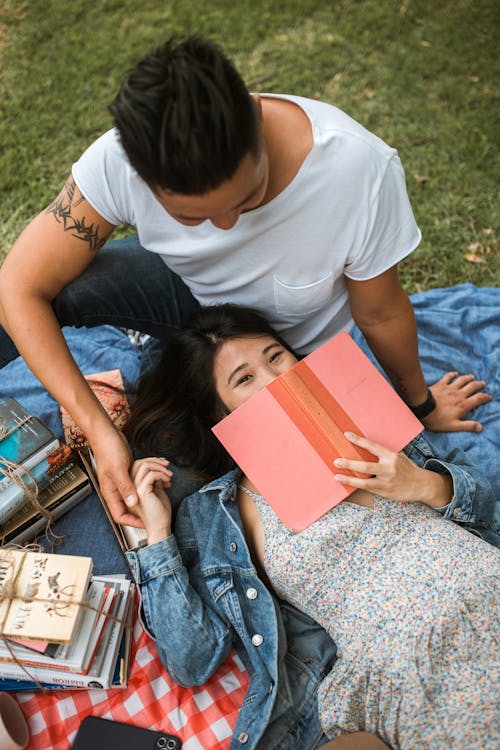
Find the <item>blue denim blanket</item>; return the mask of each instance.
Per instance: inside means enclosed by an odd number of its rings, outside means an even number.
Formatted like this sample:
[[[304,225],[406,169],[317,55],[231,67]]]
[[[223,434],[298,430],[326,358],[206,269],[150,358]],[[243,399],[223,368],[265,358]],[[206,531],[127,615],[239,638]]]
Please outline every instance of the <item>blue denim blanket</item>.
[[[426,430],[423,435],[438,450],[460,447],[466,452],[470,460],[481,469],[493,485],[497,502],[500,502],[500,288],[480,287],[467,283],[448,288],[432,290],[413,295],[411,299],[415,310],[419,335],[419,351],[425,377],[428,384],[434,383],[446,372],[455,370],[464,374],[473,373],[477,379],[486,380],[488,392],[494,397],[491,402],[480,407],[471,414],[483,424],[483,430],[480,434],[463,432],[453,433],[433,433]],[[354,331],[354,338],[373,361],[372,356],[360,331]]]
[[[461,433],[438,434],[426,432],[426,436],[436,449],[460,446],[492,482],[500,503],[500,289],[462,284],[451,288],[432,290],[411,296],[419,327],[419,350],[427,383],[433,383],[446,371],[457,370],[463,373],[471,372],[488,383],[488,390],[494,397],[493,401],[479,408],[474,416],[482,422],[484,429],[481,434]],[[124,333],[110,325],[91,329],[63,329],[67,342],[84,375],[119,368],[122,373],[126,387],[132,384],[139,375],[142,357],[141,349],[133,345]],[[115,572],[126,569],[121,554],[94,493],[56,524],[56,529],[68,535],[58,551],[93,555],[96,573]],[[0,370],[0,399],[12,395],[31,412],[42,418],[58,436],[62,436],[62,427],[58,405],[30,372],[20,357]],[[370,354],[361,334],[355,330],[354,339]]]

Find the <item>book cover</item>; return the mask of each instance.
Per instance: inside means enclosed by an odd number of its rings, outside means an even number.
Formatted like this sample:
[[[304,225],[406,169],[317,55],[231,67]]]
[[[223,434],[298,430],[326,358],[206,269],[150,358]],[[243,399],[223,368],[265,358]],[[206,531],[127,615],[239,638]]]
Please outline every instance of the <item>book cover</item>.
[[[89,494],[91,490],[89,479],[74,458],[59,468],[51,478],[47,487],[39,492],[38,501],[42,508],[50,513],[52,522],[54,521],[78,502]],[[47,518],[38,511],[32,503],[24,503],[7,521],[0,525],[0,532],[4,544],[12,542],[19,544],[30,541],[47,526]]]
[[[12,398],[8,398],[0,402],[0,493],[13,484],[13,478],[8,475],[9,469],[5,461],[20,464],[29,469],[41,461],[50,451],[58,446],[59,442],[53,432],[40,420],[31,414],[18,402]]]
[[[5,548],[0,550],[0,585],[11,595],[0,602],[0,632],[5,638],[16,637],[66,643],[71,641],[83,609],[79,604],[85,599],[92,569],[92,559],[88,557],[53,554]]]
[[[103,406],[117,429],[121,429],[125,425],[130,413],[130,409],[124,389],[123,379],[119,369],[115,369],[85,376],[92,390]],[[80,449],[88,447],[88,442],[82,431],[65,409],[61,406],[61,412],[65,441],[71,448]]]
[[[72,457],[72,450],[64,444],[59,444],[54,448],[38,463],[29,469],[29,473],[24,471],[16,471],[16,481],[12,483],[0,493],[0,534],[3,533],[3,526],[16,512],[26,506],[35,507],[29,500],[29,494],[37,487],[39,492],[44,489]]]
[[[355,490],[334,479],[335,474],[352,473],[334,466],[333,461],[338,457],[372,461],[376,460],[371,454],[351,444],[343,434],[348,431],[364,436],[397,452],[422,431],[423,426],[372,363],[347,333],[341,333],[299,362],[245,402],[213,428],[213,432],[288,528],[300,532]]]

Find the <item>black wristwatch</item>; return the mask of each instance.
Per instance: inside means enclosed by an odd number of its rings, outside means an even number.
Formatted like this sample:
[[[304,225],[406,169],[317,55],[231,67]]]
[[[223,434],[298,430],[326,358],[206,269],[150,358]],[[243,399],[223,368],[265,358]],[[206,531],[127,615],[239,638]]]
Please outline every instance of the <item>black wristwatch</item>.
[[[422,403],[416,406],[409,406],[409,407],[413,413],[418,419],[422,419],[429,415],[436,407],[436,402],[429,388],[427,388],[427,395],[426,400]]]

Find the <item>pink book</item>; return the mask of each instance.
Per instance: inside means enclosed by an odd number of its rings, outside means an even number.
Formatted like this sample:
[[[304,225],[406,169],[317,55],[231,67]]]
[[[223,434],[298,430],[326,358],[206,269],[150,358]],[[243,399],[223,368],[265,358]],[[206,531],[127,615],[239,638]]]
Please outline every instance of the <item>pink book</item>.
[[[375,457],[350,443],[343,434],[348,431],[362,435],[395,451],[399,451],[423,430],[423,426],[372,363],[347,333],[340,333],[248,400],[214,427],[213,432],[288,528],[297,531],[303,530],[355,490],[334,479],[334,474],[353,473],[335,467],[332,462],[338,457],[374,461]]]

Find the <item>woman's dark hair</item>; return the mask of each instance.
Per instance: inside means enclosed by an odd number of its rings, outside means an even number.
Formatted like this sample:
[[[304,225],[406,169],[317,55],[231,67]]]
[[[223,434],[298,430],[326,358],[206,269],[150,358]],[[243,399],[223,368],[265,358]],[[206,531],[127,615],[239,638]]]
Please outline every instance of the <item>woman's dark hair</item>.
[[[251,153],[256,159],[262,146],[257,108],[242,78],[218,46],[210,41],[194,36],[181,41],[172,38],[139,61],[131,71],[109,109],[118,129],[123,147],[132,166],[149,186],[189,195],[200,195],[218,187],[233,176],[244,157]]]
[[[201,307],[192,314],[185,325],[169,340],[156,367],[138,382],[135,399],[132,406],[130,420],[123,432],[140,455],[163,455],[199,478],[212,479],[233,468],[234,463],[212,432],[213,425],[223,417],[227,410],[217,394],[214,375],[214,359],[223,342],[240,337],[271,336],[281,343],[288,351],[295,353],[259,313],[251,309],[229,304]]]

